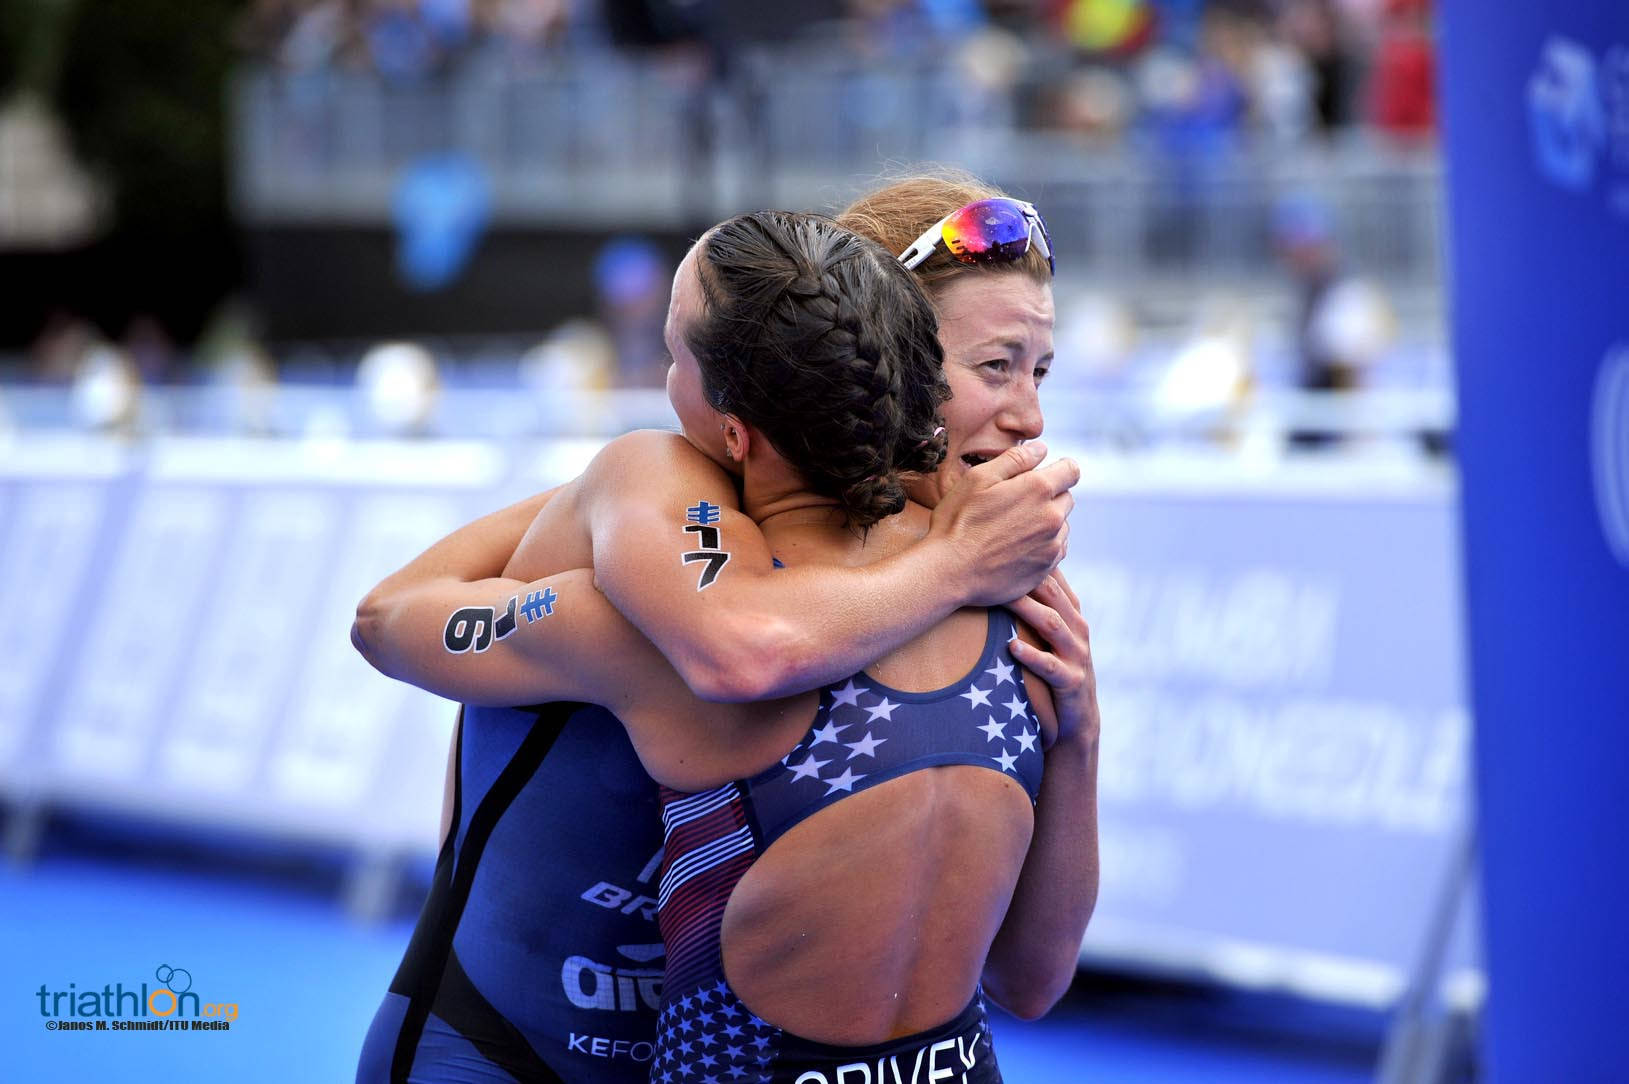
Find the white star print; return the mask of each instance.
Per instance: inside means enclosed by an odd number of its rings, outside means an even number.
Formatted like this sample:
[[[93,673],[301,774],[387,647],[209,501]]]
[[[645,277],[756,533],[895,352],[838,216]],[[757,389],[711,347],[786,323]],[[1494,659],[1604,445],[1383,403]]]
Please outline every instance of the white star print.
[[[985,690],[973,687],[969,691],[958,695],[969,700],[971,709],[981,706],[989,707],[989,695],[993,690]]]
[[[1032,730],[1027,729],[1016,738],[1020,746],[1022,751],[1034,751],[1037,734]]]
[[[864,778],[863,774],[855,777],[851,768],[846,768],[841,775],[822,781],[827,784],[829,789],[824,796],[828,796],[839,790],[852,793],[853,784]]]
[[[885,696],[880,703],[867,709],[870,714],[868,722],[874,722],[880,718],[891,721],[891,713],[901,705],[889,702]]]
[[[998,658],[992,667],[983,673],[996,676],[996,686],[998,687],[1001,683],[1014,681],[1013,674],[1014,668]]]
[[[987,723],[984,726],[976,728],[986,733],[989,740],[993,741],[1005,739],[1005,726],[996,722],[992,716],[987,719]]]
[[[830,763],[830,760],[818,760],[811,754],[799,765],[791,767],[792,779],[807,778],[819,779],[819,769]]]
[[[1014,769],[1017,757],[1013,754],[1004,752],[996,758],[1004,771],[1013,771]]]
[[[851,760],[861,755],[875,757],[875,748],[889,739],[885,738],[878,739],[868,732],[861,741],[853,743],[844,743],[851,751],[848,758]]]
[[[858,699],[861,691],[851,678],[844,687],[833,691],[833,706],[858,706]]]
[[[1018,718],[1023,717],[1026,713],[1027,705],[1014,694],[1004,706],[1008,708],[1011,718]]]
[[[847,728],[849,724],[839,725],[829,721],[826,725],[813,731],[811,747],[827,742],[838,743],[838,736],[842,730]]]

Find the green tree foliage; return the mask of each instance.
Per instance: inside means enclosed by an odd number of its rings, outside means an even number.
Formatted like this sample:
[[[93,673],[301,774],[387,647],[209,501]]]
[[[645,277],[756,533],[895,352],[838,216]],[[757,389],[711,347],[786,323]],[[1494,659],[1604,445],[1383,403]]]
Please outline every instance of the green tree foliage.
[[[63,25],[63,56],[54,99],[84,161],[105,174],[113,184],[116,229],[188,234],[225,226],[226,83],[232,58],[230,35],[238,4],[232,0],[77,0]]]
[[[42,0],[70,6],[60,19],[60,56],[51,100],[70,131],[79,159],[107,183],[112,200],[111,235],[104,240],[98,272],[108,280],[105,293],[122,292],[125,311],[157,314],[178,338],[190,339],[207,313],[238,283],[237,251],[227,203],[228,83],[233,59],[232,32],[242,5],[236,0]]]

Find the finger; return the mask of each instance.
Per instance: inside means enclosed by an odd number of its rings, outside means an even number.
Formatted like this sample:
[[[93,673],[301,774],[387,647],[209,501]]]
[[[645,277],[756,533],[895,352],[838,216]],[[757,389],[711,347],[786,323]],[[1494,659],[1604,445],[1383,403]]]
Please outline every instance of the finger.
[[[992,483],[1008,479],[1032,470],[1044,461],[1047,451],[1046,446],[1041,441],[1037,440],[1014,446],[989,462],[972,468],[971,475],[990,479]]]
[[[1046,507],[1049,515],[1055,516],[1059,520],[1067,520],[1072,512],[1075,502],[1072,494],[1067,491],[1052,494],[1046,498]]]
[[[1078,678],[1069,666],[1055,655],[1044,651],[1020,640],[1016,640],[1009,646],[1013,657],[1024,667],[1037,675],[1057,692],[1071,692],[1078,684]]]
[[[1077,484],[1081,478],[1078,464],[1072,459],[1064,458],[1040,468],[1037,473],[1047,480],[1052,494],[1062,494]],[[1019,447],[1032,447],[1036,441]]]
[[[1042,602],[1054,609],[1070,627],[1073,633],[1084,640],[1087,634],[1087,626],[1077,602],[1063,584],[1061,574],[1054,569],[1033,594]]]
[[[1025,596],[1011,603],[1009,608],[1050,645],[1053,651],[1061,656],[1067,656],[1073,661],[1084,658],[1085,645],[1057,610],[1031,596]]]
[[[1055,570],[1053,576],[1077,612],[1081,612],[1079,597],[1060,570]]]

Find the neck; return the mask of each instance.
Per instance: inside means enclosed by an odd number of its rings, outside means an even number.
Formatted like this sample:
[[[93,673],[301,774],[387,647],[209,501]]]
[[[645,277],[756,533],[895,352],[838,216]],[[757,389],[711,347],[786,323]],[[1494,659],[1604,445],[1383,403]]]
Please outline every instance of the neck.
[[[834,499],[803,490],[796,490],[773,496],[753,496],[743,494],[743,511],[766,532],[813,528],[835,529],[843,527],[845,517],[839,503]]]

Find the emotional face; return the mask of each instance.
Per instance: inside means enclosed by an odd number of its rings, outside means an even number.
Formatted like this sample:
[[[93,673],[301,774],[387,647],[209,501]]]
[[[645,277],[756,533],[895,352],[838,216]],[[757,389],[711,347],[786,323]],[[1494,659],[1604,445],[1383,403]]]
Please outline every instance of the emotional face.
[[[704,393],[699,365],[686,340],[684,332],[702,312],[703,298],[696,272],[698,243],[686,255],[675,272],[667,317],[664,328],[664,340],[671,359],[667,374],[666,387],[669,400],[679,418],[683,435],[699,450],[727,469],[734,470],[734,464],[724,455],[723,414],[712,407]]]
[[[947,282],[938,292],[939,331],[944,353],[944,371],[953,396],[942,408],[949,448],[946,460],[931,482],[939,495],[948,490],[974,465],[996,457],[1020,443],[1040,436],[1044,424],[1037,391],[1052,364],[1055,313],[1051,286],[1023,273],[965,274]]]

